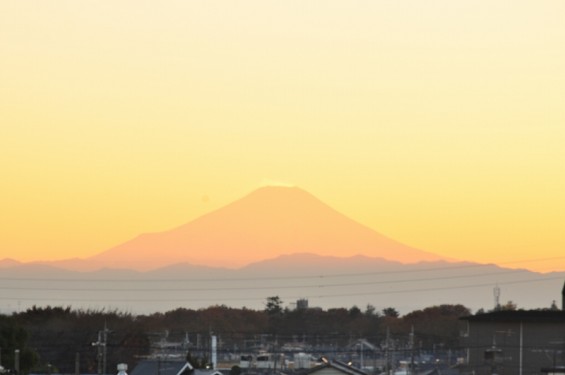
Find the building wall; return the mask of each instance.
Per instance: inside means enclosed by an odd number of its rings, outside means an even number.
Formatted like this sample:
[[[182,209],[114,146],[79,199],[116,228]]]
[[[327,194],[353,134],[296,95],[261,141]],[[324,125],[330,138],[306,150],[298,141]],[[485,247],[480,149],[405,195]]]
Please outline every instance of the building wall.
[[[551,367],[555,365],[565,365],[565,323],[519,322],[468,322],[468,330],[464,341],[468,351],[468,362],[471,371],[475,371],[476,375],[490,374],[494,373],[502,375],[519,375],[540,374],[541,367]],[[495,360],[485,359],[485,351],[492,349],[494,344],[496,351]]]

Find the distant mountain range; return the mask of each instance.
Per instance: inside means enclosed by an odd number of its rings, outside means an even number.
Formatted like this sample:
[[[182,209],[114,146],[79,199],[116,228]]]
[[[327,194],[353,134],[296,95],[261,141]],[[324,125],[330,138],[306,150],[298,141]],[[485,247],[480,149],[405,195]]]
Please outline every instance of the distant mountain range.
[[[278,295],[289,305],[301,298],[309,299],[311,306],[330,307],[344,307],[373,305],[378,308],[394,307],[403,312],[443,303],[460,303],[474,309],[494,306],[493,288],[498,284],[502,291],[501,302],[512,300],[520,307],[537,308],[549,307],[553,300],[559,300],[565,273],[541,274],[524,270],[511,270],[495,266],[458,262],[402,244],[350,219],[298,188],[268,187],[259,189],[231,204],[172,230],[160,233],[146,234],[87,259],[72,259],[54,262],[22,263],[8,259],[0,261],[0,303],[7,312],[34,305],[68,305],[85,308],[113,308],[140,313],[169,310],[178,307],[198,308],[216,304],[261,308],[267,296]]]
[[[358,306],[363,310],[369,303],[380,310],[386,307],[394,307],[402,313],[440,304],[462,304],[476,311],[480,308],[491,309],[494,305],[493,289],[498,285],[501,291],[500,302],[512,301],[522,308],[548,308],[554,300],[559,307],[565,272],[541,274],[525,270],[505,269],[497,266],[460,262],[456,263],[443,261],[408,264],[363,256],[341,258],[308,254],[292,254],[258,262],[236,269],[177,264],[149,271],[105,269],[89,272],[71,271],[44,264],[19,264],[0,262],[0,314],[27,308],[34,305],[68,306],[85,309],[112,309],[140,314],[169,311],[180,307],[196,309],[216,305],[262,309],[267,296],[279,296],[290,309],[299,298],[308,299],[311,307],[333,308]]]

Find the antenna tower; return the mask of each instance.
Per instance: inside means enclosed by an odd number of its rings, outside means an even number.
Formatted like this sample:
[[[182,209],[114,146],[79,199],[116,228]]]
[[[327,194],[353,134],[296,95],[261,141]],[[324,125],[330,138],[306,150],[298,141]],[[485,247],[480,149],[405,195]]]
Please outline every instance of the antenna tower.
[[[500,289],[498,285],[496,285],[493,292],[494,292],[495,310],[499,310],[500,308]]]

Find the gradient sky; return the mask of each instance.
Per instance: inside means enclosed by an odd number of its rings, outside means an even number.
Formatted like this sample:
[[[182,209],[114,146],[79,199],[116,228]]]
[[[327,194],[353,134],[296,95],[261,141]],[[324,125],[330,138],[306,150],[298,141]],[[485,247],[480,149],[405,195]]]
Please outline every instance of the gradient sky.
[[[282,183],[299,186],[350,217],[406,244],[453,258],[498,263],[540,270],[565,270],[565,1],[542,1],[420,1],[290,1],[37,1],[0,1],[0,256],[24,261],[91,256],[141,233],[168,230],[239,198],[262,185]],[[558,257],[550,261],[531,261]]]

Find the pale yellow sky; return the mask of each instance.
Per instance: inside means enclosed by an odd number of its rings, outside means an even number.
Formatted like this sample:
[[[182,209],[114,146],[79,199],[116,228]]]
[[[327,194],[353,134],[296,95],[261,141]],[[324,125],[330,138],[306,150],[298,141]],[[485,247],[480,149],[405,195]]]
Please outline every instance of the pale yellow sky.
[[[550,1],[265,1],[0,1],[0,171],[0,257],[30,260],[90,256],[142,233],[170,229],[228,203],[272,180],[302,187],[345,214],[399,241],[442,255],[481,262],[504,262],[565,256],[565,22],[565,1]],[[544,270],[565,268],[565,259],[519,265]]]

